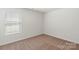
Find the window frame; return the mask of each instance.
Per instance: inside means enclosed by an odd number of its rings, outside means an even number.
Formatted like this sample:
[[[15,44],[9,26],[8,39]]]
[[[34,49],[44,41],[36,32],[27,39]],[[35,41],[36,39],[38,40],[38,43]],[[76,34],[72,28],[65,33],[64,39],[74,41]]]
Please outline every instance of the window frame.
[[[5,35],[12,35],[21,33],[22,29],[21,31],[21,27],[22,23],[20,18],[18,17],[10,17],[10,19],[8,21],[8,18],[6,18],[5,29]],[[17,30],[16,29],[17,32],[12,33],[14,32],[7,32],[7,28],[6,30],[7,26],[16,26],[14,25],[19,26]],[[10,21],[11,20],[13,19],[18,19],[18,21]]]

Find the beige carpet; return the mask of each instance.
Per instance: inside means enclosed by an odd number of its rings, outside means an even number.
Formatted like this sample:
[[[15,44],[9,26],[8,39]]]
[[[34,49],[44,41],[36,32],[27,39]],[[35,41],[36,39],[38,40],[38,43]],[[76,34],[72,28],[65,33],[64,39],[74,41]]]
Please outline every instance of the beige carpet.
[[[1,46],[0,45],[0,50],[78,50],[79,48],[79,44],[77,44],[63,40],[58,38],[47,35],[43,34],[44,35],[41,35],[30,38],[19,41],[9,44]]]

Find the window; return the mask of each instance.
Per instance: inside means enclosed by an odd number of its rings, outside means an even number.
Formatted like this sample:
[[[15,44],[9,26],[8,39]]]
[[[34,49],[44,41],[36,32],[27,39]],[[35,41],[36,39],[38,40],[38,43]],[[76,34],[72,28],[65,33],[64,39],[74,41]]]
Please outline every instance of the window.
[[[5,30],[5,34],[8,35],[20,33],[20,27],[21,23],[19,17],[15,17],[11,16],[13,17],[7,17],[6,20]]]
[[[6,28],[6,35],[19,33],[20,32],[19,28],[19,24],[17,25],[7,25]]]

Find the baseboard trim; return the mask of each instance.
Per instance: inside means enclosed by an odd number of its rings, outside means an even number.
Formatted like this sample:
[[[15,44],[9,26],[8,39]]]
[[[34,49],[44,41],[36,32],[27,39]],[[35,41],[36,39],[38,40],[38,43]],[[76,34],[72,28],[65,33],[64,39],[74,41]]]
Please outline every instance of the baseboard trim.
[[[58,39],[62,40],[73,43],[78,44],[79,44],[78,42],[75,42],[71,40],[65,40],[68,38],[62,38],[58,36],[47,34],[43,34],[45,35],[57,38]]]
[[[18,39],[14,41],[7,42],[0,44],[0,46],[4,46],[5,45],[14,43],[20,41],[27,39],[28,39],[32,38],[37,37],[45,34],[39,34],[37,35],[32,36],[19,39]]]
[[[2,46],[14,43],[20,41],[32,38],[41,36],[46,35],[52,37],[54,37],[58,39],[62,40],[73,43],[78,44],[79,44],[79,43],[71,41],[69,41],[65,39],[61,38],[58,36],[56,36],[48,34],[38,34],[40,35],[36,35],[31,37],[26,38],[28,37],[22,39],[10,42],[7,42],[0,45],[1,46]]]

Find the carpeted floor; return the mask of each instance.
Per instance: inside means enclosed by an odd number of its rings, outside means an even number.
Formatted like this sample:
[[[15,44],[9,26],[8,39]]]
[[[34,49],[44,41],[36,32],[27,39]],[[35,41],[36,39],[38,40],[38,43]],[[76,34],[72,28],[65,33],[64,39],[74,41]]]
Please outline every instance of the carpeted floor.
[[[55,37],[43,34],[43,35],[36,36],[31,38],[26,39],[12,43],[6,45],[0,46],[0,50],[79,50],[79,44],[77,44],[63,40]]]

